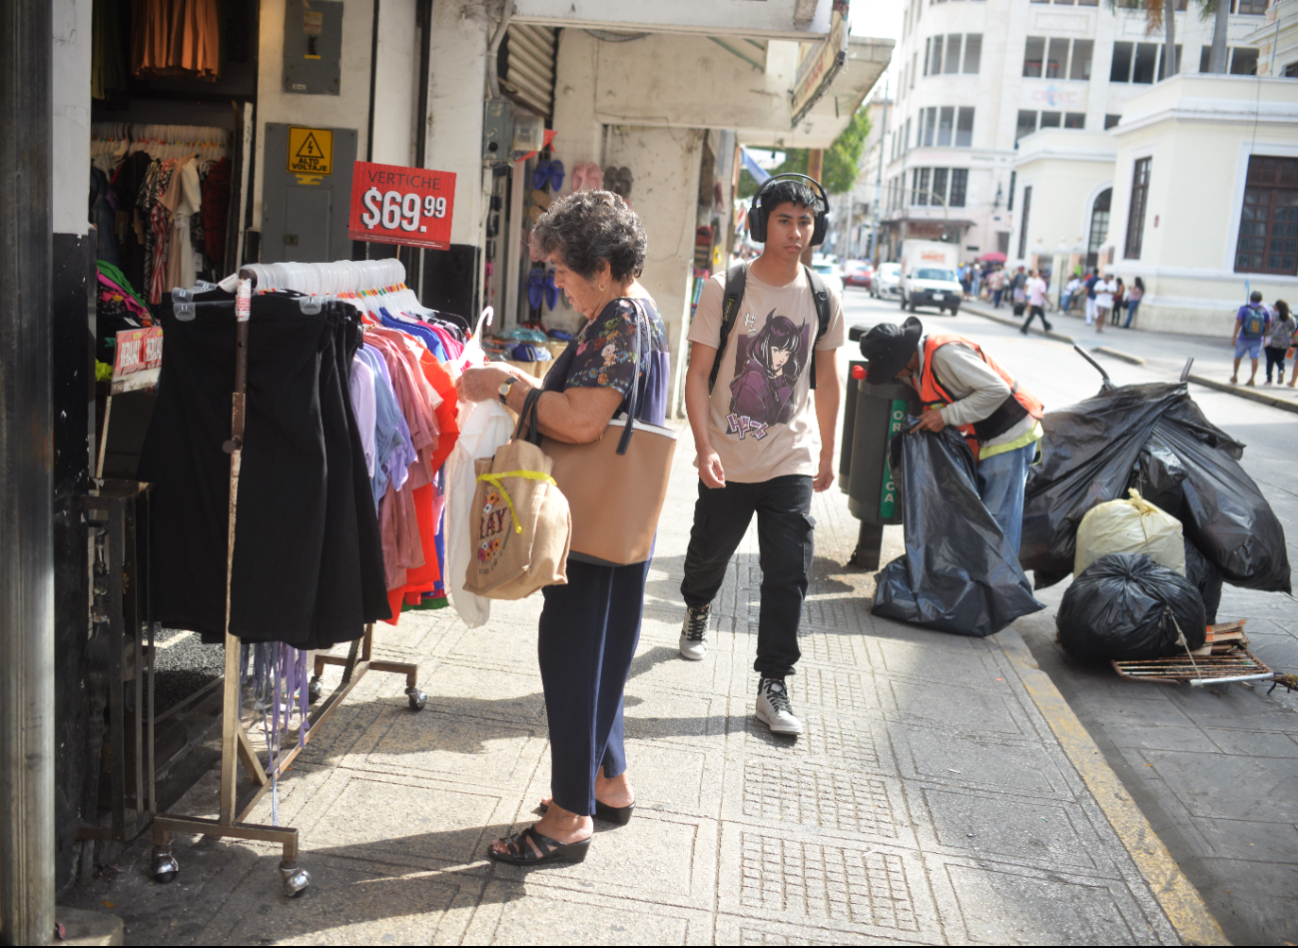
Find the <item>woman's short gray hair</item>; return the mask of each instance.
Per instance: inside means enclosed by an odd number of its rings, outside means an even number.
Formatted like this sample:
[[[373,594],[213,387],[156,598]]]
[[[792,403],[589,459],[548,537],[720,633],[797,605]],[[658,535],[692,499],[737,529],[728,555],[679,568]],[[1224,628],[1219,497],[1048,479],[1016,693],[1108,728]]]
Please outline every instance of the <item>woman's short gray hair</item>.
[[[607,261],[613,280],[620,282],[640,276],[648,244],[644,229],[638,216],[619,195],[606,191],[581,190],[556,199],[539,219],[532,230],[531,239],[533,251],[539,256],[557,254],[565,266],[588,280],[601,269],[601,263]]]

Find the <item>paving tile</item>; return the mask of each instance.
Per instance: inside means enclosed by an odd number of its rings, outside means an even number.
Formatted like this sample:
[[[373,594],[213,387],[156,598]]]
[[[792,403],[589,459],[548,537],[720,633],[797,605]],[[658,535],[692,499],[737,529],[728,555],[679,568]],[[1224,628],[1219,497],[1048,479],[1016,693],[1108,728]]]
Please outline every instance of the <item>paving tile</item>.
[[[893,840],[903,833],[908,837],[904,824],[906,814],[897,789],[890,790],[889,783],[880,777],[842,769],[794,764],[758,757],[746,761],[741,773],[742,793],[736,795],[738,806],[726,809],[728,818],[797,825],[806,829],[844,832]]]
[[[890,722],[888,726],[903,778],[912,777],[961,786],[1032,793],[1048,796],[1071,797],[1066,782],[1051,758],[1039,744],[998,740],[990,736],[969,736],[955,741],[948,732],[915,726],[900,725]]]
[[[1215,748],[1228,755],[1240,755],[1260,757],[1298,757],[1298,735],[1291,733],[1279,733],[1267,731],[1253,731],[1236,728],[1204,728],[1203,732],[1211,741]]]
[[[939,846],[997,857],[1009,858],[1026,865],[1088,869],[1097,869],[1095,856],[1101,852],[1083,814],[1073,804],[1042,801],[1002,794],[990,795],[955,789],[925,786],[918,788],[927,810],[925,824],[931,823],[932,840]]]
[[[1238,819],[1218,819],[1196,818],[1194,823],[1208,845],[1220,856],[1243,855],[1254,860],[1264,860],[1268,863],[1298,865],[1298,826],[1292,823],[1271,823]]]
[[[954,685],[966,689],[975,689],[993,692],[1008,692],[1004,675],[989,657],[985,649],[946,646],[946,641],[959,642],[968,640],[953,636],[943,636],[940,641],[910,642],[881,639],[872,640],[872,653],[878,656],[877,671],[892,678],[923,682],[926,688]]]
[[[795,739],[775,734],[751,712],[751,701],[736,699],[731,702],[732,715],[742,720],[742,725],[732,732],[740,736],[738,753],[746,759],[755,756],[801,761],[808,758],[823,758],[823,766],[844,768],[851,772],[873,771],[891,774],[895,772],[885,740],[881,747],[874,733],[874,726],[867,721],[812,709],[797,708],[805,729],[804,734]]]
[[[1202,818],[1247,820],[1266,822],[1298,823],[1298,800],[1290,791],[1298,777],[1298,758],[1263,758],[1164,751],[1147,751],[1142,754],[1193,816]]]
[[[995,734],[1005,736],[1033,736],[1033,729],[1014,696],[1007,688],[1004,693],[993,693],[965,686],[926,684],[910,681],[880,678],[877,691],[884,700],[886,712],[900,720],[932,723],[961,733],[976,734]]]
[[[787,834],[726,822],[723,834],[719,907],[723,911],[796,924],[811,924],[906,940],[931,941],[941,939],[918,854],[909,850],[882,845]]]
[[[539,674],[534,669],[511,671],[443,660],[425,674],[423,686],[429,697],[427,709],[436,713],[445,712],[459,715],[533,724],[544,721],[544,701]]]
[[[807,665],[798,668],[796,674],[787,680],[791,700],[796,710],[808,706],[815,706],[827,713],[867,716],[877,715],[881,709],[872,676],[865,672]]]
[[[942,916],[952,942],[1004,945],[1131,945],[1177,943],[1165,921],[1161,930],[1150,923],[1122,884],[1056,871],[1030,871],[1008,864],[973,864],[929,858],[925,859],[942,907]]]
[[[1105,732],[1116,746],[1123,748],[1201,752],[1210,752],[1217,749],[1213,742],[1203,730],[1192,725],[1146,725],[1119,720],[1115,723],[1106,721]],[[1298,757],[1298,745],[1289,742],[1295,752]]]
[[[488,885],[464,940],[469,944],[531,945],[540,944],[567,945],[581,944],[632,945],[711,945],[711,913],[670,906],[660,906],[640,900],[609,898],[551,887],[533,875],[524,883],[494,881]]]
[[[922,945],[928,942],[880,937],[876,934],[857,934],[843,930],[829,930],[820,927],[782,923],[722,913],[716,917],[716,944],[751,946],[792,946],[796,945],[817,946],[850,945]]]

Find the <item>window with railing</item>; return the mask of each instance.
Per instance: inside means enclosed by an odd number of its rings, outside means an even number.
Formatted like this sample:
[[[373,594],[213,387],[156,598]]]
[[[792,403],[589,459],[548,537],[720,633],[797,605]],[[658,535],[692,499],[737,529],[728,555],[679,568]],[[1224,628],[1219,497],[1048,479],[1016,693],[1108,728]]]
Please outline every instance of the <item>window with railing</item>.
[[[931,206],[951,208],[958,207],[965,207],[968,184],[968,168],[959,168],[933,167],[912,169],[912,186],[908,202],[911,206]]]
[[[982,34],[965,34],[953,33],[930,36],[925,42],[923,74],[927,76],[950,74],[978,74],[980,69],[982,38]]]
[[[1254,155],[1250,157],[1240,221],[1235,264],[1235,271],[1290,275],[1298,275],[1298,159]]]
[[[1143,233],[1147,208],[1151,161],[1149,156],[1135,160],[1134,166],[1126,236],[1124,251],[1124,259],[1140,259],[1143,242]]]
[[[1022,76],[1031,78],[1090,80],[1094,46],[1094,40],[1028,36],[1026,40]]]

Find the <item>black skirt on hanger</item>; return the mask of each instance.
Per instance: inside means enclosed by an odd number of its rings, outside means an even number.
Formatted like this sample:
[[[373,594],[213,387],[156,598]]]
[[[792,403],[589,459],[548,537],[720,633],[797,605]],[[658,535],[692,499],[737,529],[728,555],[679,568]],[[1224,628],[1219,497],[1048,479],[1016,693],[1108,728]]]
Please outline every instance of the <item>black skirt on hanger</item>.
[[[344,303],[326,303],[319,313],[303,313],[295,296],[275,293],[253,298],[249,328],[246,425],[239,486],[231,598],[231,633],[247,641],[282,641],[298,648],[324,648],[362,636],[364,623],[389,617],[379,531],[367,480],[357,481],[360,439],[351,410],[343,361],[358,330],[358,316]],[[165,626],[199,631],[207,642],[221,641],[224,628],[230,457],[221,448],[229,436],[236,328],[232,295],[215,290],[198,296],[194,320],[177,320],[169,294],[159,308],[165,341],[158,400],[140,461],[139,478],[152,483],[152,578],[154,617]]]

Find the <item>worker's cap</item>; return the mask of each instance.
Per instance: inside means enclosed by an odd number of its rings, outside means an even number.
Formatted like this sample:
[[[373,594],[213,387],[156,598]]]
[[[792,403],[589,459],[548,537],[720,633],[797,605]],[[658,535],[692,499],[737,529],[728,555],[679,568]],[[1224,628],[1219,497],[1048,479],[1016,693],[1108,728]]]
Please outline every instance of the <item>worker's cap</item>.
[[[916,350],[923,331],[921,321],[912,316],[907,318],[900,326],[893,323],[881,323],[871,328],[860,341],[861,354],[869,361],[866,378],[867,384],[884,384],[892,381],[907,364]]]

